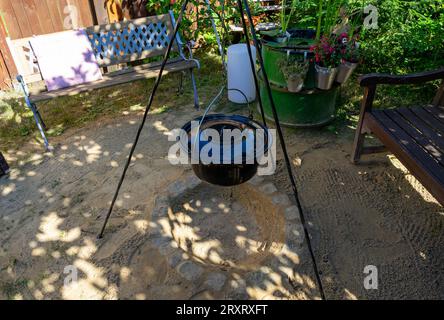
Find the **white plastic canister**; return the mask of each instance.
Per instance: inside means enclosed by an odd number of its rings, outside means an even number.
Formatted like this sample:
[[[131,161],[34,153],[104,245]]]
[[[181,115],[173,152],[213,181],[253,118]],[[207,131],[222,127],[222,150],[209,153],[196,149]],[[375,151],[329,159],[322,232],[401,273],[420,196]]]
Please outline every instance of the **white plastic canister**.
[[[256,92],[254,82],[254,80],[246,44],[236,44],[228,47],[228,60],[227,64],[228,72],[228,89],[237,89],[244,93],[250,103],[256,99]],[[239,91],[229,90],[228,93],[228,98],[231,102],[238,103],[246,103],[245,98]],[[252,55],[255,61],[256,59],[256,48],[251,45]]]

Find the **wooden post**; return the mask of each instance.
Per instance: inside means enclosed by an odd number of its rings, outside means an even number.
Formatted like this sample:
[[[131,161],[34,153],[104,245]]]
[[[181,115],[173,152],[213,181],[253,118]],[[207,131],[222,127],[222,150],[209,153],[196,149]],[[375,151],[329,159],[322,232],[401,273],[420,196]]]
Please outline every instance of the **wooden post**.
[[[90,0],[93,1],[93,2],[95,14],[97,20],[96,24],[98,25],[109,24],[110,22],[108,17],[107,8],[106,4],[107,0]]]
[[[14,80],[17,75],[17,69],[6,41],[7,34],[6,29],[3,22],[3,18],[0,21],[0,75],[1,79],[0,88],[3,89],[8,89],[12,88],[12,84]]]
[[[376,85],[372,85],[365,88],[364,95],[362,102],[359,119],[356,130],[353,146],[352,156],[351,161],[355,164],[359,162],[362,152],[364,143],[364,139],[366,134],[363,130],[364,128],[364,119],[366,112],[370,110],[372,106],[375,95],[376,89]]]
[[[4,157],[0,151],[0,176],[7,174],[10,170],[8,165]]]
[[[108,15],[109,24],[110,23],[121,21],[123,20],[123,15],[122,6],[120,2],[121,1],[113,0],[105,0],[106,8]]]

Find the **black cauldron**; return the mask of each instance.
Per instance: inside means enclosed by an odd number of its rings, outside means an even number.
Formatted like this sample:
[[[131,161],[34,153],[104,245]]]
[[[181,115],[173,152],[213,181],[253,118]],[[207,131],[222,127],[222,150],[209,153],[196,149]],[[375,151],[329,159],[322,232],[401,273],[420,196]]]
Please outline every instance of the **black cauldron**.
[[[271,144],[271,136],[267,128],[261,124],[245,116],[237,115],[212,114],[206,116],[202,122],[202,117],[194,119],[194,123],[198,123],[203,122],[198,126],[192,127],[192,120],[183,126],[183,132],[187,134],[187,139],[180,138],[182,150],[188,153],[189,158],[192,162],[192,168],[197,177],[212,184],[222,186],[232,186],[241,184],[248,181],[257,173],[258,165],[258,160],[267,153]],[[210,150],[207,154],[212,156],[214,152],[219,152],[219,160],[217,163],[205,161],[201,156],[201,150]],[[224,134],[238,128],[244,134],[239,138],[230,138],[229,143],[224,143]],[[214,141],[204,134],[206,129],[211,129],[219,135],[219,142]],[[256,134],[258,129],[262,129],[265,134],[259,135]],[[257,139],[260,135],[264,139]],[[194,153],[194,164],[193,161],[193,151]]]

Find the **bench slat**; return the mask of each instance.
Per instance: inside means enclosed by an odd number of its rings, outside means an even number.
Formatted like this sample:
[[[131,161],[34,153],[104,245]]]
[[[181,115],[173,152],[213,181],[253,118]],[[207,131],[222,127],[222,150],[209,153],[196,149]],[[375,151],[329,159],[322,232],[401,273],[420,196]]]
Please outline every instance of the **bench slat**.
[[[30,98],[31,102],[36,102],[48,100],[60,96],[72,96],[83,92],[87,92],[102,88],[113,86],[138,80],[153,78],[157,76],[160,68],[160,63],[154,65],[152,64],[148,66],[146,65],[135,67],[129,71],[125,70],[116,72],[113,74],[105,75],[102,80],[90,83],[87,83],[76,86],[48,92],[37,92],[31,93]],[[171,72],[175,72],[192,69],[197,67],[196,61],[191,60],[177,60],[167,64],[164,70],[163,76]]]
[[[409,143],[416,143],[427,155],[424,155],[425,157],[428,155],[430,157],[442,166],[443,164],[443,153],[435,147],[435,146],[422,132],[403,117],[395,110],[384,110],[384,114],[388,117],[395,123],[403,130],[407,133],[411,140]],[[444,166],[443,168],[443,178],[444,176]]]
[[[425,107],[424,109],[433,115],[434,115],[437,120],[441,122],[444,127],[444,112],[442,108],[443,107],[436,106],[438,107]]]
[[[409,108],[401,108],[394,110],[397,112],[413,125],[416,129],[422,133],[428,140],[431,143],[436,147],[444,154],[444,137],[439,131],[435,131],[433,127],[432,127],[425,121],[415,113]],[[419,109],[418,107],[413,109]]]
[[[425,122],[438,133],[442,136],[444,136],[444,123],[440,121],[424,108],[411,108],[412,112],[414,113]]]

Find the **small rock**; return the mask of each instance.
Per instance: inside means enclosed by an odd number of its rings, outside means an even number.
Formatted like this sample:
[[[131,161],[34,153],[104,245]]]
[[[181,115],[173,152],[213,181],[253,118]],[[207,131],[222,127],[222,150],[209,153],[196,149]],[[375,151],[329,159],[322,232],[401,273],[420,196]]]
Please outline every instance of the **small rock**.
[[[227,278],[225,274],[221,273],[215,273],[217,272],[213,273],[210,273],[207,278],[204,284],[209,289],[215,291],[220,291],[223,287],[225,283]]]
[[[293,160],[293,162],[294,166],[299,167],[300,167],[302,163],[302,159],[300,157],[296,156]]]
[[[296,206],[292,206],[285,209],[285,218],[290,221],[299,219],[300,218],[299,211],[298,207]]]
[[[190,281],[195,281],[199,279],[203,272],[203,268],[196,264],[196,263],[189,261],[184,261],[178,265],[177,270],[180,275],[186,279]]]
[[[279,194],[274,196],[273,196],[272,200],[274,204],[280,205],[282,206],[286,206],[291,204],[290,200],[288,196],[284,194]]]
[[[259,188],[260,191],[266,194],[271,194],[277,191],[277,189],[273,183],[269,183],[264,185]]]

